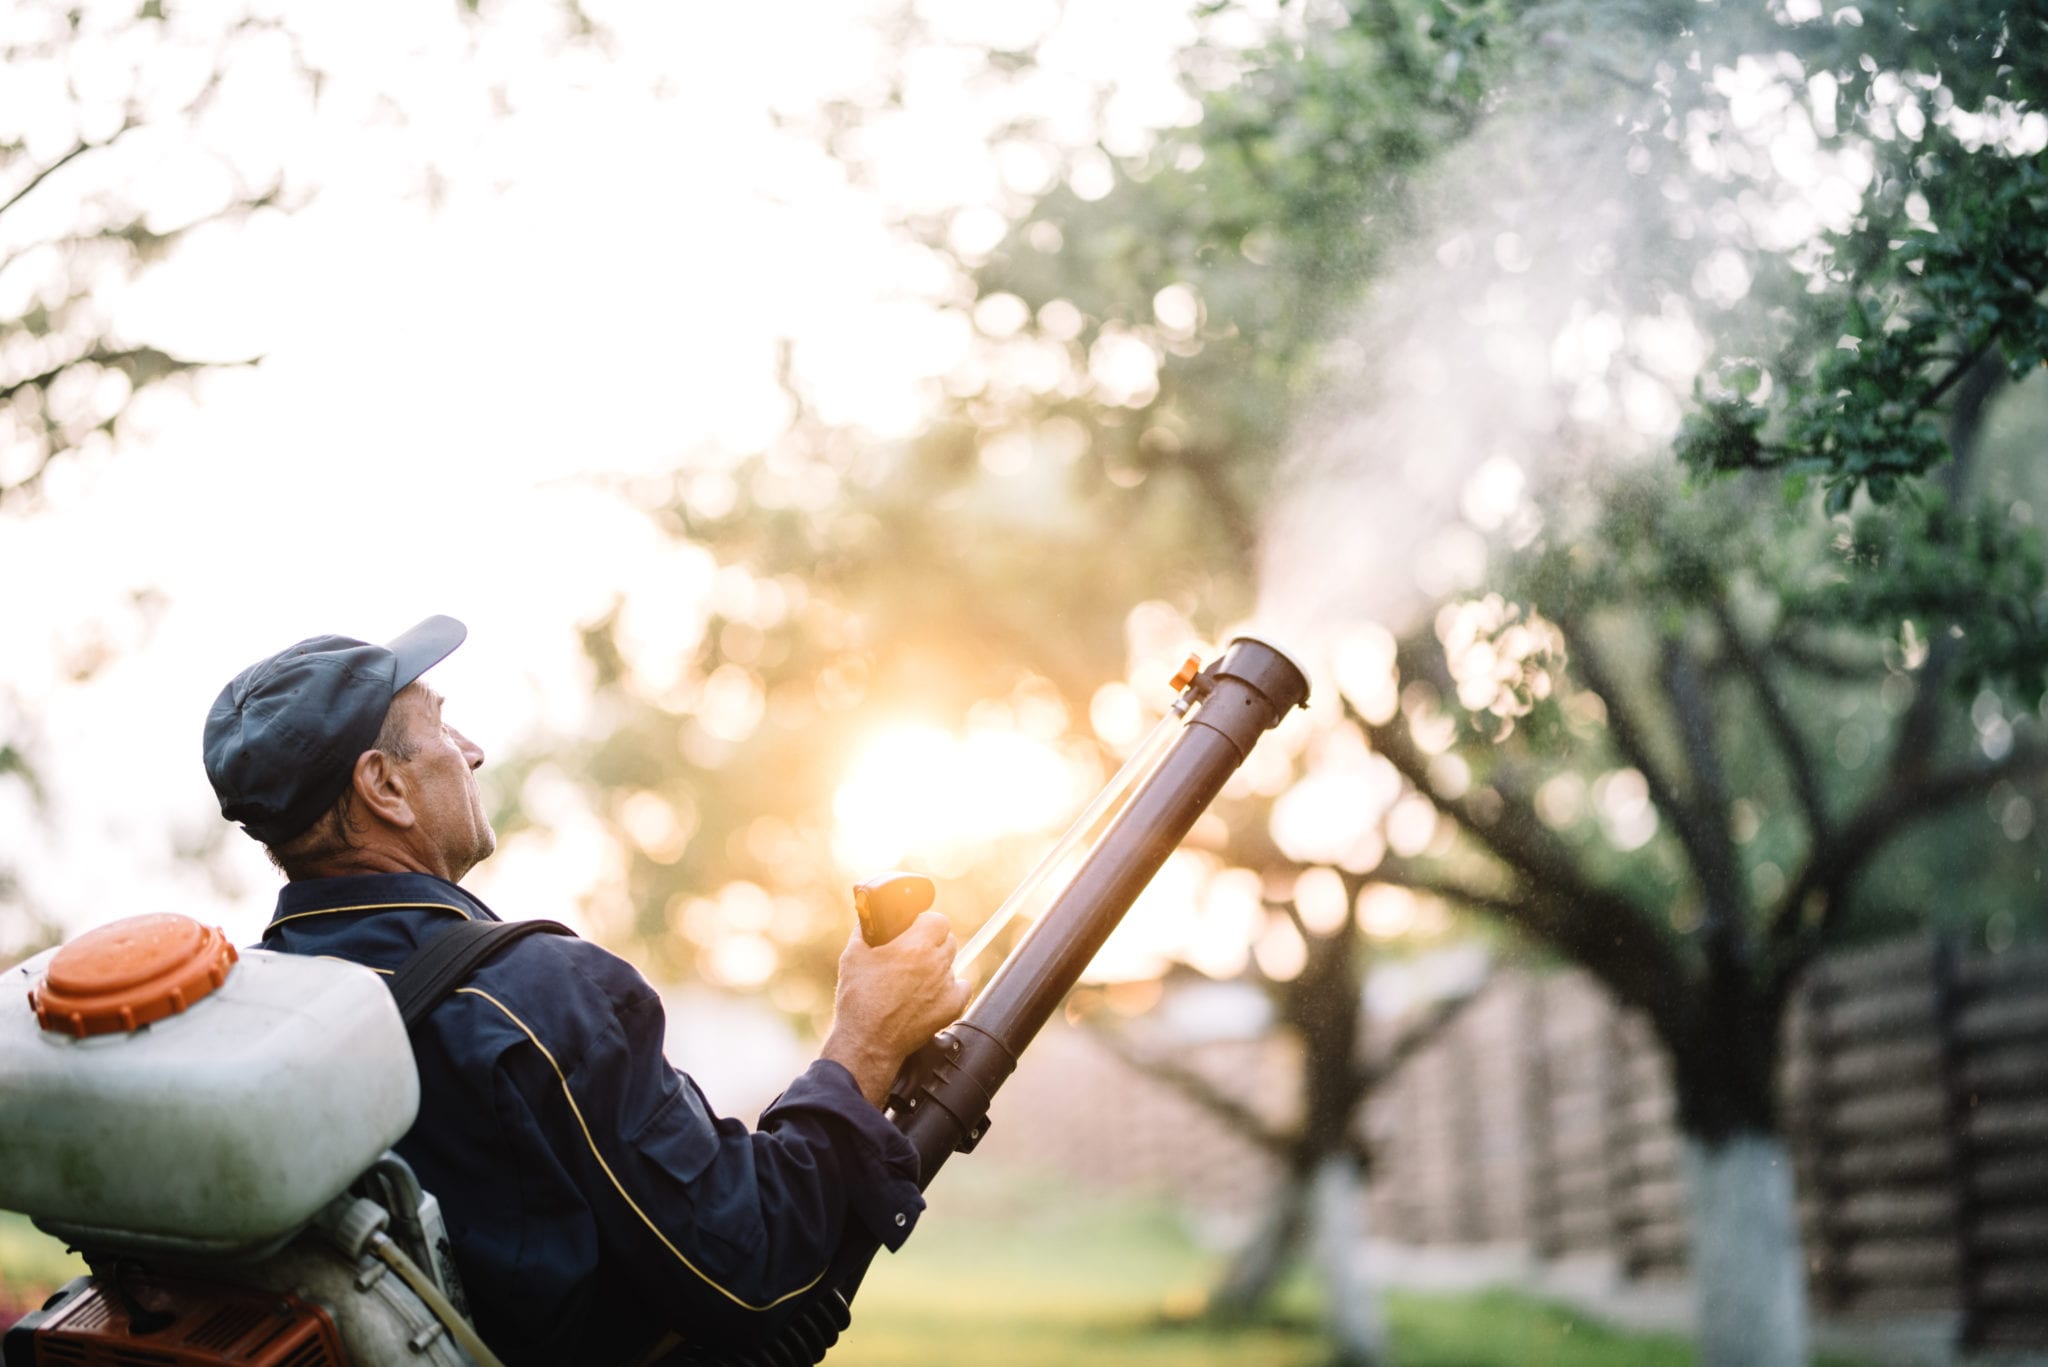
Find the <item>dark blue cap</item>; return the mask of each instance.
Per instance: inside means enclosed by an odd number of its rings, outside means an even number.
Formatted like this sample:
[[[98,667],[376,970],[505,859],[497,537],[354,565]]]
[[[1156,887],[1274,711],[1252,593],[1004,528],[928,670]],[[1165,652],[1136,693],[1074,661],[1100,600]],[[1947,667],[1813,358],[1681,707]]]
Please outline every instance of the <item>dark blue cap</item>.
[[[247,833],[266,844],[278,845],[303,832],[328,810],[349,784],[357,757],[373,746],[394,697],[463,642],[467,628],[454,618],[437,615],[426,619],[383,646],[333,635],[308,638],[243,670],[221,692],[205,720],[203,762],[225,818],[241,822]]]

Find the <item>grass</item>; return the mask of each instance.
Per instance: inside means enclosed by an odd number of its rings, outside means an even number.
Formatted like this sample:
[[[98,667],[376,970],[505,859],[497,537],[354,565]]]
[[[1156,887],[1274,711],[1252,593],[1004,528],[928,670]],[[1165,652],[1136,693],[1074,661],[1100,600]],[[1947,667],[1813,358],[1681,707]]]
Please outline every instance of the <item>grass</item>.
[[[67,1252],[61,1243],[35,1229],[24,1215],[0,1211],[0,1322],[7,1322],[24,1310],[36,1307],[55,1289],[86,1270],[82,1260]]]
[[[829,1367],[884,1367],[956,1360],[1003,1367],[1323,1367],[1329,1359],[1317,1331],[1317,1293],[1303,1277],[1285,1284],[1271,1313],[1253,1324],[1221,1329],[1193,1318],[1220,1262],[1194,1245],[1178,1217],[1162,1205],[1113,1198],[1083,1199],[1049,1184],[1021,1180],[964,1162],[951,1166],[933,1193],[933,1207],[902,1254],[879,1258],[856,1301],[854,1326],[828,1359]],[[1462,1296],[1390,1294],[1387,1305],[1398,1367],[1692,1367],[1696,1355],[1682,1336],[1626,1333],[1570,1310],[1506,1292]],[[19,1216],[0,1213],[0,1323],[84,1270],[78,1260]],[[1856,1367],[1845,1359],[1823,1359],[1823,1367]]]
[[[1253,1324],[1222,1329],[1193,1319],[1220,1260],[1196,1247],[1177,1218],[1161,1207],[1110,1199],[1078,1204],[1072,1194],[950,1169],[934,1192],[934,1208],[901,1254],[878,1259],[856,1302],[854,1326],[828,1360],[832,1367],[885,1367],[945,1360],[972,1361],[992,1367],[1166,1367],[1322,1367],[1330,1360],[1317,1329],[1317,1295],[1304,1277],[1285,1285],[1270,1315]],[[1628,1333],[1571,1310],[1507,1292],[1457,1296],[1394,1293],[1386,1301],[1398,1367],[1692,1367],[1697,1354],[1681,1335]],[[1823,1358],[1824,1367],[1856,1367],[1845,1360]]]

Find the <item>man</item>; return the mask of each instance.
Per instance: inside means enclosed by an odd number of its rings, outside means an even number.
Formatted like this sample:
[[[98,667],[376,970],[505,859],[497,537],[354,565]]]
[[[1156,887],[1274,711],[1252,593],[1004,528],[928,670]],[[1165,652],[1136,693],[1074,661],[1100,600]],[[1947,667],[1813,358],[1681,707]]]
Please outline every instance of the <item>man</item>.
[[[898,1248],[922,1211],[914,1151],[880,1112],[888,1084],[907,1054],[960,1013],[967,991],[949,969],[956,946],[943,918],[929,911],[889,945],[872,949],[854,934],[840,960],[835,1023],[818,1059],[763,1113],[758,1131],[714,1115],[695,1084],[663,1059],[664,1014],[657,994],[629,964],[589,942],[558,935],[529,935],[490,959],[412,1032],[422,1096],[419,1118],[397,1148],[440,1201],[480,1334],[507,1364],[619,1364],[673,1334],[689,1345],[739,1346],[773,1337],[823,1271],[850,1220]],[[443,699],[417,679],[461,643],[467,630],[452,618],[432,616],[383,647],[340,636],[311,637],[242,671],[219,695],[205,723],[204,762],[224,814],[262,842],[287,879],[263,942],[270,949],[345,958],[389,975],[438,932],[462,919],[499,918],[457,884],[496,847],[474,776],[484,753],[443,718]]]

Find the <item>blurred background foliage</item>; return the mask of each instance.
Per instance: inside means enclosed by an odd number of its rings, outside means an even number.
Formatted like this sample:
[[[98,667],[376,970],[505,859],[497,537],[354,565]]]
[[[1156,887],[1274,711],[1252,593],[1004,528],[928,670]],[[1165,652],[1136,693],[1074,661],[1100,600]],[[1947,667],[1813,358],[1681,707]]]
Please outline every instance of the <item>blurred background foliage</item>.
[[[1258,547],[1287,480],[1315,485],[1297,435],[1337,410],[1372,407],[1385,378],[1358,373],[1360,308],[1389,252],[1447,225],[1421,203],[1466,191],[1456,178],[1473,137],[1519,150],[1550,115],[1581,140],[1595,127],[1629,170],[1625,241],[1578,221],[1615,215],[1613,205],[1564,195],[1480,205],[1606,260],[1574,285],[1574,298],[1621,313],[1682,308],[1709,339],[1774,340],[1791,384],[1848,385],[1814,366],[1853,352],[1820,335],[1852,268],[1909,272],[1914,243],[1874,253],[1869,215],[1790,254],[1741,217],[1771,169],[1694,163],[1744,148],[1712,66],[1783,49],[1809,86],[1835,72],[1826,146],[1884,162],[1871,181],[1890,196],[1896,165],[1941,180],[1936,150],[1872,127],[1901,97],[1868,66],[1973,72],[1933,105],[1970,111],[2000,99],[1978,74],[2002,10],[1907,27],[1727,13],[1689,30],[1670,6],[1375,6],[1298,18],[1264,46],[1197,45],[1185,60],[1203,117],[1130,155],[1042,146],[1071,173],[1026,206],[993,248],[962,251],[944,220],[904,225],[958,266],[957,308],[978,337],[921,436],[888,452],[817,422],[791,376],[797,418],[772,449],[721,472],[684,471],[652,510],[683,542],[710,552],[716,593],[694,657],[649,686],[619,634],[631,607],[591,629],[592,659],[627,723],[599,745],[591,774],[606,794],[672,783],[690,858],[636,862],[632,903],[650,939],[666,943],[675,893],[714,893],[736,877],[817,889],[848,872],[827,862],[833,796],[859,738],[892,714],[963,728],[975,704],[1029,710],[1028,694],[1059,702],[1066,724],[1042,731],[1078,747],[1129,743],[1083,726],[1104,683],[1173,666],[1177,642],[1128,640],[1164,619],[1130,609],[1155,597],[1198,637],[1215,635],[1259,606]],[[2038,492],[2016,435],[1976,460],[1977,421],[2031,427],[2026,399],[1993,386],[1973,407],[1968,439],[1997,516],[1949,515],[1974,569],[1970,590],[1909,619],[1895,595],[1914,547],[1955,575],[1937,528],[1884,534],[1865,519],[1831,528],[1788,492],[1789,512],[1756,481],[1686,490],[1650,472],[1612,477],[1591,510],[1567,506],[1590,463],[1640,435],[1579,421],[1528,461],[1527,489],[1579,519],[1570,538],[1500,525],[1499,586],[1518,598],[1570,592],[1579,616],[1655,593],[1698,596],[1714,563],[1733,568],[1743,613],[1819,677],[1858,672],[1875,688],[1991,594],[2038,612],[2025,510]],[[2020,668],[2034,638],[2021,613],[2003,644],[1966,632],[1956,673],[2022,719],[2040,690]],[[1797,807],[1793,786],[1840,782],[1845,803],[1861,765],[1820,762],[1817,774],[1780,777],[1775,812]],[[2032,159],[1991,141],[1956,176],[2030,173]],[[1700,290],[1708,261],[1750,283],[1735,300]],[[897,115],[887,105],[836,109],[831,134]],[[990,53],[986,81],[1029,69],[1029,52]],[[810,838],[808,855],[779,846],[756,814]],[[1888,719],[1876,716],[1840,753],[1878,749]],[[677,841],[642,802],[643,826],[663,854]],[[1937,119],[1922,136],[1959,143],[1964,134]],[[1939,422],[1921,425],[1945,455],[1951,438]],[[1643,864],[1606,850],[1613,877]]]
[[[248,359],[185,355],[117,329],[112,318],[121,290],[205,224],[245,219],[288,200],[282,166],[254,179],[208,153],[212,133],[234,116],[220,108],[230,65],[288,73],[302,98],[311,98],[318,74],[297,60],[279,23],[253,12],[170,21],[156,4],[120,13],[92,13],[52,5],[23,7],[0,26],[0,60],[11,88],[0,130],[0,504],[16,517],[35,508],[43,479],[53,462],[93,465],[112,458],[137,395],[214,366]],[[144,640],[159,597],[143,589],[133,595],[134,612],[105,623],[81,624],[60,668],[67,680],[82,684],[118,652]],[[46,799],[36,766],[47,763],[30,709],[0,684],[0,786],[13,785],[34,812]],[[9,853],[0,852],[0,949],[22,953],[51,941],[58,932],[21,900]],[[180,187],[106,168],[112,151],[132,152],[140,143],[157,156],[179,161],[192,180]]]
[[[814,1028],[826,1017],[850,881],[899,863],[933,872],[962,935],[974,928],[1166,707],[1179,659],[1254,620],[1310,663],[1319,693],[1229,789],[1099,965],[1117,988],[1077,996],[1127,1058],[1171,1075],[1170,1047],[1125,1018],[1177,974],[1247,981],[1305,1047],[1299,1123],[1270,1130],[1212,1093],[1210,1109],[1281,1156],[1290,1181],[1214,1303],[1240,1313],[1269,1294],[1308,1224],[1314,1175],[1368,1162],[1351,1124],[1383,1061],[1450,1016],[1456,997],[1366,1043],[1360,989],[1371,958],[1476,936],[1503,953],[1577,961],[1650,1016],[1675,1060],[1687,1131],[1703,1141],[1774,1130],[1770,1074],[1784,998],[1815,953],[1855,939],[1932,927],[1997,947],[2040,933],[2044,681],[2042,305],[2042,16],[2000,3],[1699,5],[1668,0],[1388,0],[1259,6],[1202,3],[1179,63],[1188,116],[1140,136],[1059,125],[1032,115],[1033,44],[956,51],[978,96],[1019,110],[990,144],[997,203],[903,210],[897,228],[935,269],[924,304],[962,341],[913,435],[889,441],[829,419],[796,337],[780,355],[788,422],[758,451],[699,453],[627,492],[673,543],[669,582],[629,585],[581,631],[595,705],[578,732],[540,737],[486,771],[503,835],[536,843],[593,815],[617,857],[584,906],[589,925],[659,975],[756,992]],[[280,23],[252,16],[195,34],[148,5],[104,35],[51,8],[5,54],[75,108],[69,140],[0,135],[0,222],[12,217],[0,321],[0,499],[29,501],[52,461],[104,459],[136,394],[233,357],[185,356],[111,329],[101,300],[199,221],[290,208],[292,170],[226,177],[175,213],[79,175],[108,146],[145,135],[203,149],[224,73],[263,60],[296,98],[319,99],[321,76]],[[872,82],[783,120],[864,184],[900,122],[921,117],[912,70],[940,42],[909,7]],[[147,55],[189,49],[174,81],[66,83],[70,56],[103,41]],[[0,783],[34,784],[31,723],[0,712]],[[578,10],[561,41],[604,48],[604,30]],[[1361,1361],[1377,1329],[1338,1326]]]
[[[2042,608],[2038,383],[2038,205],[2037,17],[1997,4],[1856,11],[1647,4],[1375,4],[1284,9],[1256,42],[1194,44],[1183,75],[1201,116],[1136,148],[1059,147],[1025,122],[1009,136],[1063,174],[1017,204],[994,241],[941,214],[903,226],[952,265],[951,309],[974,339],[918,437],[886,452],[817,421],[792,375],[793,422],[773,447],[723,473],[687,472],[648,511],[709,557],[716,604],[687,659],[638,670],[624,606],[588,637],[610,711],[587,751],[550,754],[628,834],[631,861],[607,922],[671,965],[822,1012],[848,878],[899,858],[932,868],[963,931],[994,905],[1031,852],[993,812],[1021,789],[999,763],[985,766],[989,819],[969,858],[904,835],[856,849],[847,832],[919,801],[906,717],[951,734],[964,760],[981,730],[1026,735],[1071,766],[1070,809],[1133,741],[1186,641],[1217,640],[1252,613],[1313,643],[1326,706],[1236,784],[1183,858],[1188,932],[1153,949],[1262,986],[1308,1046],[1302,1125],[1270,1141],[1300,1186],[1335,1152],[1366,1088],[1355,1006],[1369,940],[1469,934],[1473,910],[1586,967],[1651,1018],[1675,1058],[1684,1126],[1704,1141],[1775,1131],[1776,1028],[1789,989],[1823,946],[1932,925],[2001,943],[2039,928]],[[887,101],[832,110],[818,130],[858,169],[862,131],[909,114]],[[1377,538],[1451,565],[1377,564],[1387,582],[1345,583],[1344,542]],[[1030,51],[989,52],[976,79],[998,85],[1030,73]],[[1459,523],[1476,553],[1451,554],[1401,521]],[[862,786],[859,766],[898,743],[896,780]],[[1305,1217],[1279,1203],[1283,1251]],[[1504,417],[1496,391],[1540,391]]]
[[[421,136],[420,91],[365,90],[360,72],[334,80],[335,33],[269,5],[141,2],[130,4],[22,3],[0,17],[0,306],[0,535],[52,514],[51,483],[62,482],[72,502],[98,478],[120,478],[120,462],[146,461],[202,396],[205,377],[254,368],[264,358],[220,343],[211,303],[182,313],[164,308],[181,253],[215,250],[234,233],[258,240],[315,200],[339,140],[319,120],[359,120],[356,131],[381,138],[379,170],[430,197],[445,148]],[[80,689],[149,649],[171,601],[160,584],[144,578],[105,598],[92,615],[66,620],[51,641],[32,641],[19,582],[6,621],[7,677],[0,677],[0,808],[43,836],[64,816],[52,811],[50,773],[58,766],[42,718],[48,688]],[[54,941],[62,929],[22,891],[18,866],[27,849],[0,849],[0,952],[14,957]],[[169,504],[161,516],[196,522],[195,536],[223,537],[236,491],[209,489],[200,512]],[[595,28],[566,6],[550,25],[557,55],[600,40]],[[43,567],[65,580],[90,581],[106,548],[76,545],[77,561]],[[198,864],[213,859],[223,827],[198,840],[174,839],[177,854]],[[484,19],[443,14],[473,44]],[[272,435],[288,451],[297,434]]]

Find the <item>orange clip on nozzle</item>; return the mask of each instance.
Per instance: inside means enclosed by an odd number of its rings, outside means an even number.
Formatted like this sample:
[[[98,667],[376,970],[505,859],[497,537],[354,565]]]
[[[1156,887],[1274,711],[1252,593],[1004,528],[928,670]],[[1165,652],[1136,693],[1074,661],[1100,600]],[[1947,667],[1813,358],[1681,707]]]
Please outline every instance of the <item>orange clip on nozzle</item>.
[[[936,896],[932,879],[912,873],[893,872],[855,884],[854,899],[863,939],[871,946],[886,944],[902,932],[920,914],[931,907]]]

